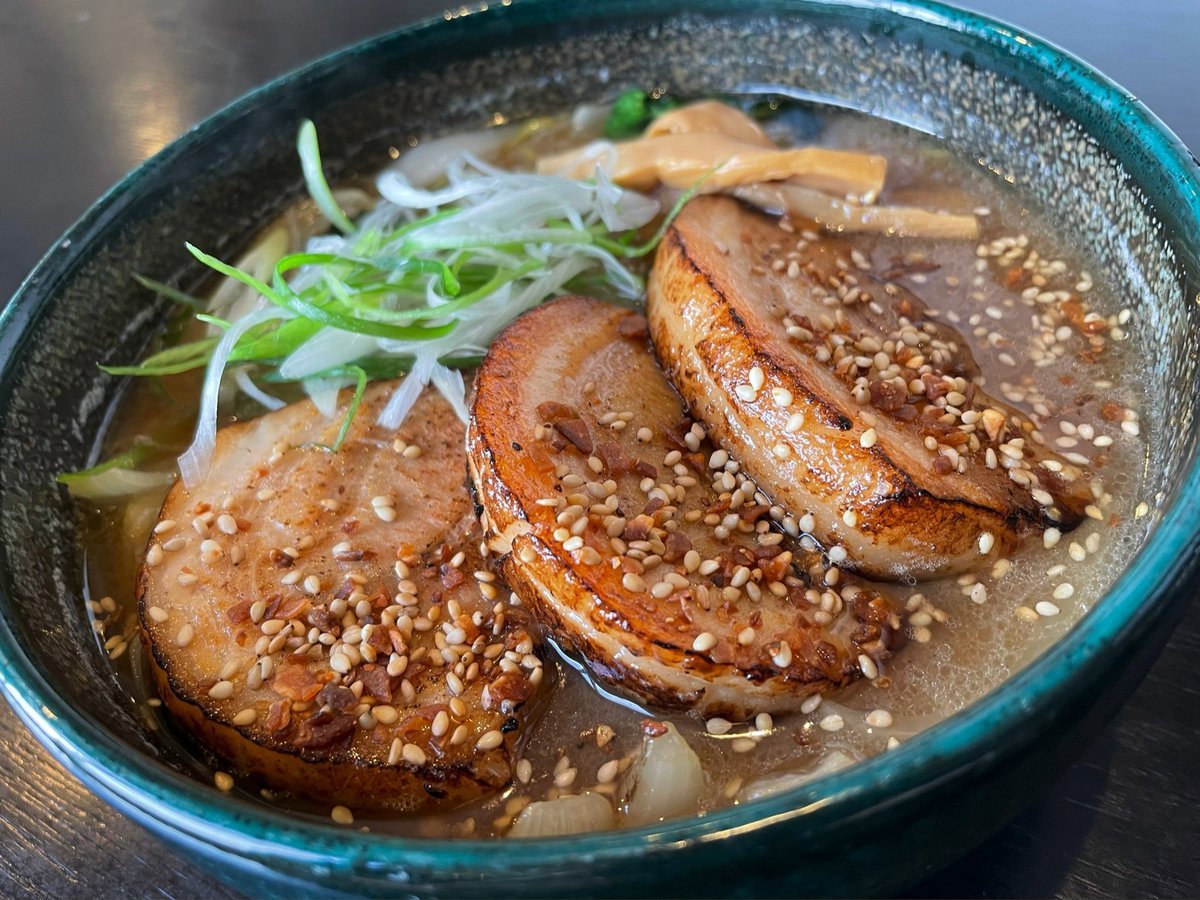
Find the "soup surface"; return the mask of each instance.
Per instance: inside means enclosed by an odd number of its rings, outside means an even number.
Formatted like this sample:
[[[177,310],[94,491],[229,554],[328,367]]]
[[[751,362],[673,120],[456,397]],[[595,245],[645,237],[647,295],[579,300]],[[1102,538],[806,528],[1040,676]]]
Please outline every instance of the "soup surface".
[[[1153,399],[1143,396],[1144,351],[1138,345],[1132,311],[1109,293],[1082,246],[1071,246],[1046,218],[1025,202],[1020,185],[1010,185],[926,136],[853,113],[820,107],[788,107],[765,126],[779,143],[809,143],[886,155],[890,169],[881,202],[976,215],[980,240],[934,240],[867,234],[856,236],[853,265],[903,283],[960,332],[978,361],[986,388],[1033,418],[1048,445],[1097,473],[1085,522],[1073,531],[1036,533],[1008,558],[982,558],[978,571],[918,584],[878,584],[878,589],[908,611],[909,644],[879,677],[830,696],[812,696],[798,713],[737,724],[682,715],[668,717],[703,762],[705,785],[700,811],[738,803],[896,746],[996,687],[1063,634],[1096,603],[1144,536],[1153,500],[1142,489],[1151,449],[1141,432],[1140,417],[1152,418]],[[504,792],[444,814],[418,817],[356,812],[359,825],[400,834],[502,836],[527,803],[590,790],[624,800],[628,777],[644,745],[644,720],[665,718],[593,683],[572,660],[546,653],[554,678],[531,718],[516,781]],[[97,632],[130,699],[180,758],[223,788],[241,791],[305,815],[328,815],[328,810],[219,772],[219,764],[176,732],[160,711],[138,638],[134,579],[162,498],[161,492],[87,514],[87,584]],[[105,439],[106,452],[119,452],[149,437],[149,463],[171,461],[191,441],[201,377],[191,374],[133,382],[120,401]],[[560,148],[566,127],[551,127],[535,142],[538,153]],[[261,411],[244,399],[228,402],[224,422]],[[162,339],[167,346],[193,328],[179,320]],[[528,145],[501,163],[527,165]]]

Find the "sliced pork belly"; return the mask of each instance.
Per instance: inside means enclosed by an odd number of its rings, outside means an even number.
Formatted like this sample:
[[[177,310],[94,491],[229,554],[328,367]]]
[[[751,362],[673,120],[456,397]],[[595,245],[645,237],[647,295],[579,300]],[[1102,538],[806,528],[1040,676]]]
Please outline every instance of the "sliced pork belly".
[[[847,565],[878,578],[926,578],[967,569],[984,554],[1008,552],[1025,532],[1075,527],[1091,500],[1086,473],[1037,442],[1031,419],[992,397],[975,383],[978,367],[960,334],[926,314],[926,306],[910,291],[853,264],[853,239],[826,236],[803,239],[771,218],[727,198],[697,198],[684,208],[659,247],[648,289],[648,314],[654,345],[665,372],[718,444],[737,456],[764,491],[827,546],[841,545],[849,554]]]
[[[566,298],[545,305],[516,320],[494,343],[479,373],[468,438],[468,459],[491,549],[502,556],[503,574],[552,639],[583,659],[596,676],[652,706],[736,717],[796,707],[806,696],[876,675],[902,639],[900,620],[880,594],[850,580],[771,526],[771,510],[728,455],[709,444],[702,427],[686,418],[681,401],[657,367],[647,341],[643,316],[590,299]]]
[[[140,573],[139,598],[143,637],[159,688],[171,713],[235,770],[256,776],[274,788],[339,804],[407,809],[452,804],[504,787],[510,780],[526,702],[535,692],[542,676],[526,616],[482,567],[479,530],[465,482],[464,429],[446,401],[426,390],[398,432],[374,424],[396,383],[371,385],[341,451],[328,451],[339,426],[306,401],[219,431],[211,471],[201,485],[177,484],[166,500]]]

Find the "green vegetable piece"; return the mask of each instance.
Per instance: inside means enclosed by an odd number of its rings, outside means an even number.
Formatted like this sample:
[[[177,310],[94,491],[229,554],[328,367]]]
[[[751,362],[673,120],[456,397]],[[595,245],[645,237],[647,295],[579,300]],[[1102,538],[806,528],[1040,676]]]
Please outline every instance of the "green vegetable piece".
[[[305,119],[301,126],[297,138],[297,148],[307,189],[314,202],[332,225],[345,234],[353,234],[354,226],[337,203],[323,172],[315,124],[311,120]]]
[[[680,106],[680,102],[669,95],[657,93],[649,93],[636,89],[631,89],[618,96],[605,123],[604,135],[611,140],[627,139],[639,136],[649,122],[667,112]]]

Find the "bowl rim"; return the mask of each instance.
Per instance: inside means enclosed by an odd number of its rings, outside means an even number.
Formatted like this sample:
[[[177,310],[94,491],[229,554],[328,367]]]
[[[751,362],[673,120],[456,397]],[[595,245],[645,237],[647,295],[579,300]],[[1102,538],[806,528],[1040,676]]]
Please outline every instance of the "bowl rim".
[[[1181,581],[1195,570],[1200,536],[1200,504],[1186,500],[1200,496],[1200,460],[1193,460],[1171,506],[1165,510],[1152,536],[1105,595],[1074,628],[1006,682],[950,718],[914,737],[896,752],[878,756],[810,785],[708,814],[635,829],[522,841],[519,855],[504,840],[412,838],[358,831],[236,799],[128,748],[90,718],[61,701],[0,616],[0,688],[21,719],[60,762],[128,814],[148,817],[175,834],[244,856],[268,858],[285,852],[289,859],[336,869],[364,865],[374,870],[417,868],[445,877],[473,866],[496,871],[517,867],[618,859],[716,840],[810,817],[813,824],[867,810],[883,798],[890,803],[925,786],[928,766],[937,760],[943,779],[971,769],[996,748],[986,743],[994,724],[1020,717],[1064,692],[1096,664],[1099,648],[1147,631]],[[589,21],[601,5],[661,18],[738,12],[815,14],[853,10],[885,14],[897,23],[951,33],[1007,51],[1019,66],[1061,79],[1155,157],[1178,204],[1171,212],[1195,235],[1200,235],[1200,165],[1166,126],[1128,92],[1068,52],[1015,26],[932,0],[701,0],[649,0],[635,5],[619,1],[555,7],[556,22]],[[11,361],[42,306],[39,284],[56,279],[92,229],[102,225],[149,172],[171,164],[216,128],[252,111],[263,99],[293,81],[315,79],[353,56],[368,54],[384,43],[409,39],[468,15],[511,19],[514,28],[555,6],[556,0],[507,0],[419,22],[330,53],[261,85],[214,113],[128,174],[104,194],[47,252],[0,314],[0,358]],[[1008,733],[1010,744],[1023,738]]]

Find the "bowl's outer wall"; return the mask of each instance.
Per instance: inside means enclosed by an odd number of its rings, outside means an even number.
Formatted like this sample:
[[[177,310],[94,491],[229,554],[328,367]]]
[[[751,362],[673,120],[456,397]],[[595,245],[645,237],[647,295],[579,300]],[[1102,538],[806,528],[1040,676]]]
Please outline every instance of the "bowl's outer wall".
[[[219,255],[231,255],[262,221],[301,194],[291,136],[303,115],[316,119],[333,179],[367,173],[405,140],[483,124],[494,111],[517,117],[565,108],[631,86],[664,85],[687,95],[756,84],[780,84],[937,133],[1030,190],[1101,263],[1106,277],[1137,307],[1140,338],[1161,349],[1144,423],[1175,438],[1149,489],[1175,499],[1195,455],[1195,318],[1195,204],[1179,203],[1182,186],[1160,174],[1161,145],[1127,123],[1133,104],[1114,91],[1102,107],[1086,102],[1072,64],[1037,66],[998,36],[990,43],[959,32],[978,21],[961,14],[949,29],[920,23],[941,13],[916,9],[908,19],[880,7],[832,7],[811,3],[760,3],[692,3],[681,17],[670,3],[521,3],[368,43],[254,94],[164,151],[85,217],[9,306],[0,335],[0,618],[13,637],[2,679],[18,710],[66,764],[124,810],[199,857],[243,889],[289,891],[281,876],[359,891],[403,887],[492,895],[502,874],[506,889],[534,895],[586,889],[626,893],[867,893],[912,881],[976,843],[1016,812],[1126,697],[1162,644],[1185,600],[1178,587],[1195,573],[1195,541],[1183,544],[1172,576],[1147,585],[1147,606],[1107,634],[1121,639],[1105,654],[1094,643],[1066,646],[1043,669],[1043,703],[1023,705],[1016,686],[953,741],[925,735],[901,755],[760,808],[763,820],[739,812],[632,838],[617,834],[574,843],[578,856],[552,844],[521,854],[465,843],[447,852],[418,843],[403,852],[366,838],[352,849],[333,831],[244,806],[146,762],[146,755],[184,773],[188,760],[146,729],[98,652],[79,600],[83,590],[74,516],[52,475],[85,463],[118,385],[95,370],[95,363],[134,359],[166,314],[160,303],[128,282],[134,270],[192,286],[202,275],[180,248],[185,238]],[[760,832],[707,850],[712,833]],[[993,743],[964,756],[962,743],[988,734]],[[95,730],[86,748],[68,736]]]

